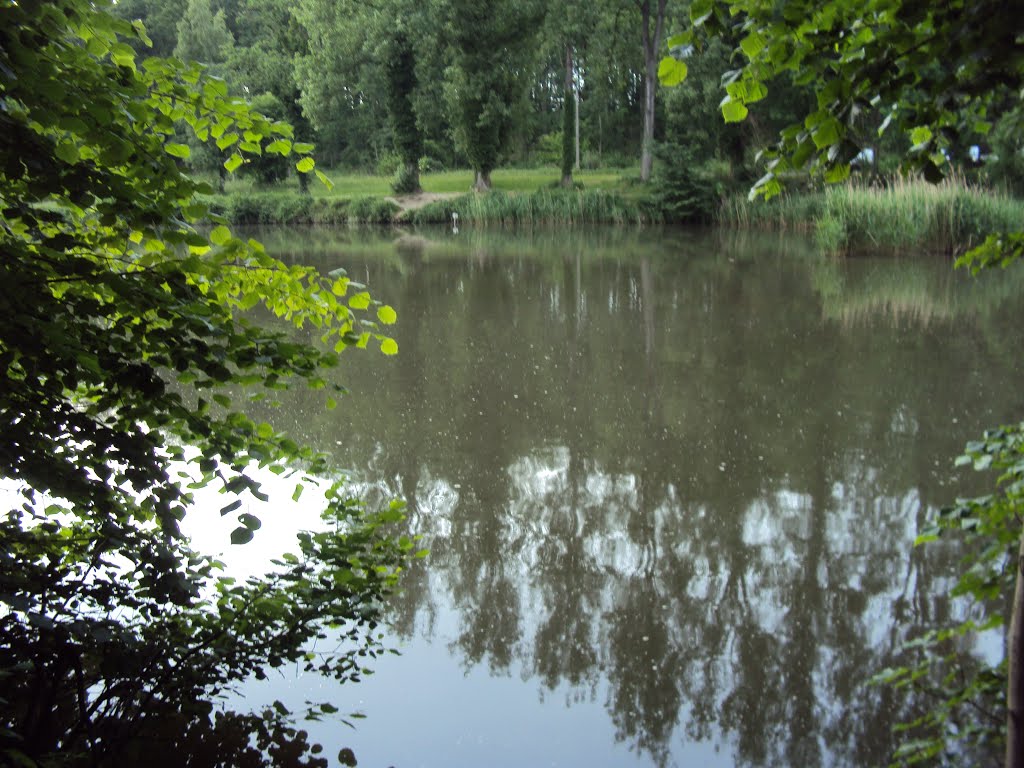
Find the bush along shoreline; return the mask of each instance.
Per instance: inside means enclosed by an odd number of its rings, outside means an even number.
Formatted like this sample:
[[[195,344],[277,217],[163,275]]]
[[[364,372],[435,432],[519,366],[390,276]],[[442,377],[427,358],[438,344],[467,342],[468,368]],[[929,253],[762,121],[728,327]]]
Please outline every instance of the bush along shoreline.
[[[739,196],[727,198],[719,210],[716,222],[723,226],[801,231],[813,233],[819,247],[827,253],[841,255],[865,252],[878,253],[897,253],[910,250],[946,254],[957,254],[979,244],[991,233],[1016,230],[1024,218],[1024,202],[1007,194],[978,187],[958,178],[948,179],[937,185],[920,180],[899,178],[877,186],[857,183],[827,188],[823,191],[785,194],[769,201],[750,202]]]

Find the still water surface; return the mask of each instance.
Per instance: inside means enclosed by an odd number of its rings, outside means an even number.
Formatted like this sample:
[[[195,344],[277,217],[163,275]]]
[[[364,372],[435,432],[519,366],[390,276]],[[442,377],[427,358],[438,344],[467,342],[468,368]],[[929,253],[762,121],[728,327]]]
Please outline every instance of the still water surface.
[[[948,544],[913,549],[912,540],[935,509],[983,486],[951,465],[964,443],[989,426],[1024,416],[1019,357],[1024,282],[1015,271],[973,280],[940,259],[821,259],[805,241],[760,235],[744,238],[680,232],[611,230],[585,233],[259,233],[275,255],[332,270],[341,265],[399,311],[397,358],[348,352],[340,376],[352,392],[336,411],[324,411],[321,397],[289,399],[268,418],[318,448],[330,450],[372,504],[400,495],[409,501],[409,524],[432,554],[407,574],[391,612],[390,640],[403,655],[381,658],[361,684],[336,690],[320,679],[290,674],[246,691],[255,700],[328,701],[367,715],[354,730],[334,723],[309,728],[331,753],[351,745],[362,766],[865,766],[884,763],[894,743],[888,728],[919,704],[864,685],[865,678],[899,661],[899,642],[964,610],[947,597],[960,553]],[[976,654],[1001,654],[999,638],[974,639]]]

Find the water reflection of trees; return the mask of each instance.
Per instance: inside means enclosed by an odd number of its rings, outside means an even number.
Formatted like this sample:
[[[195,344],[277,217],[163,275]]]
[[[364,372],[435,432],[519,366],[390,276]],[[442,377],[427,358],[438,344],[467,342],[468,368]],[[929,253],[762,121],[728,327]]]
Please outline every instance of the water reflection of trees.
[[[340,455],[367,478],[409,497],[413,525],[433,552],[428,563],[412,572],[393,616],[400,633],[432,632],[434,615],[451,609],[459,618],[453,649],[468,666],[483,664],[502,675],[519,666],[550,690],[566,684],[582,698],[603,695],[617,736],[664,765],[680,741],[717,740],[746,765],[861,765],[884,762],[892,743],[888,728],[921,704],[862,684],[871,673],[900,661],[896,650],[905,630],[950,618],[949,579],[959,556],[951,549],[910,550],[925,515],[955,494],[948,463],[977,426],[1002,419],[1019,406],[1005,390],[1012,362],[993,368],[988,347],[1020,332],[1002,323],[1000,307],[1013,300],[1002,285],[993,303],[959,297],[957,285],[935,277],[944,305],[971,309],[957,318],[970,332],[951,334],[953,317],[943,312],[869,313],[865,284],[887,285],[876,264],[848,264],[840,286],[822,293],[822,263],[702,253],[709,243],[678,237],[667,255],[650,243],[617,245],[612,255],[564,243],[553,255],[497,257],[480,245],[469,257],[405,246],[401,269],[369,261],[365,266],[376,289],[402,310],[398,358],[351,382],[353,391],[372,387],[377,399],[358,408]],[[319,418],[310,431],[328,441],[333,426]],[[846,286],[855,314],[838,313]]]

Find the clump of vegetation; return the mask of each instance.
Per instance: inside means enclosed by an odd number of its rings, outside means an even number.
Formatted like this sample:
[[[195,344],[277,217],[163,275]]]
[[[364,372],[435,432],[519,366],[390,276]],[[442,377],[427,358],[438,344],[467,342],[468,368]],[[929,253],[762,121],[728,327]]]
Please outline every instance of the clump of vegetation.
[[[656,213],[642,203],[616,193],[599,190],[566,190],[545,188],[530,194],[510,194],[499,192],[484,194],[469,194],[450,200],[437,201],[407,214],[406,220],[416,224],[444,223],[451,222],[453,213],[458,214],[459,222],[510,225],[560,224],[569,225],[606,223],[619,224],[631,223],[642,224],[657,220]]]
[[[1024,219],[1024,203],[1006,194],[980,188],[959,177],[949,178],[936,185],[921,180],[899,177],[879,185],[853,183],[828,187],[822,192],[808,192],[780,195],[768,201],[749,202],[739,197],[728,198],[719,210],[718,221],[737,226],[814,231],[819,244],[827,251],[837,253],[862,250],[883,251],[927,250],[944,253],[957,253],[979,244],[991,233],[1010,230]]]
[[[400,208],[394,202],[378,197],[359,197],[348,201],[346,221],[350,224],[387,224],[392,222]]]
[[[712,178],[710,168],[700,166],[692,150],[684,146],[672,144],[660,146],[656,154],[658,161],[649,202],[663,220],[676,223],[707,223],[713,221],[719,205],[721,185]]]

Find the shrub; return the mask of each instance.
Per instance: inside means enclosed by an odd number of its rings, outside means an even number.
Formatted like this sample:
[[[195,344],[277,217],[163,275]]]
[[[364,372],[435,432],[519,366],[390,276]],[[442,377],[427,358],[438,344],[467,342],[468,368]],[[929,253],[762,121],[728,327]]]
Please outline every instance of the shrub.
[[[533,154],[536,163],[540,165],[559,165],[562,154],[562,131],[545,134],[539,137],[536,148]]]
[[[681,145],[667,144],[658,147],[656,170],[650,202],[663,220],[681,223],[701,223],[713,221],[719,203],[719,196],[705,169],[700,168],[692,150]]]
[[[351,224],[384,224],[393,222],[395,214],[401,209],[394,203],[379,197],[362,197],[353,199],[348,203],[347,212],[347,221]]]
[[[380,176],[392,176],[398,172],[402,165],[401,157],[395,152],[390,150],[381,153],[378,158],[376,164],[376,173]]]
[[[419,176],[417,172],[411,171],[409,167],[404,164],[400,164],[394,176],[391,186],[394,193],[399,194],[412,194],[421,191]]]

